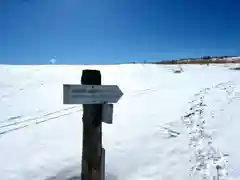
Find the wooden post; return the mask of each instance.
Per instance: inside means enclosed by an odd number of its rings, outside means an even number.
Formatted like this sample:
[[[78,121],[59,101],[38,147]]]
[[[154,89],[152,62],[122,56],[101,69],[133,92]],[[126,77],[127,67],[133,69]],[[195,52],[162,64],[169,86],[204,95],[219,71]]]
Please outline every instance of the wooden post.
[[[102,161],[102,117],[102,105],[100,104],[83,104],[83,139],[82,148],[83,146],[82,153],[82,165],[81,180],[104,180],[103,177],[104,173],[101,171],[105,168],[101,167]],[[81,83],[83,85],[101,85],[101,75],[100,71],[94,70],[83,70],[82,74]]]

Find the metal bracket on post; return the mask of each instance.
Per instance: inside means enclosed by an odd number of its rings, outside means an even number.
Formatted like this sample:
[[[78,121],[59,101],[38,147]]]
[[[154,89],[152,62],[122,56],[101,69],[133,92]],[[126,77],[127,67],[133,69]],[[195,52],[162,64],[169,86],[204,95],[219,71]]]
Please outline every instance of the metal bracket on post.
[[[103,104],[102,107],[102,122],[109,124],[112,124],[113,122],[113,104]]]
[[[105,180],[105,150],[103,147],[101,150],[101,168],[102,180]]]

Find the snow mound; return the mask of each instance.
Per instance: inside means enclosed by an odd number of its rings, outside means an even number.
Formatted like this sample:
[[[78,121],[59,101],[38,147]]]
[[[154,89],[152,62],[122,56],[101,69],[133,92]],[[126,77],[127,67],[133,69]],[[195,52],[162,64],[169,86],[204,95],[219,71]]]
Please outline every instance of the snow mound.
[[[54,65],[36,66],[16,66],[0,65],[0,72],[0,112],[1,116],[0,123],[0,175],[3,180],[75,180],[80,179],[81,161],[82,127],[82,105],[62,105],[62,84],[80,84],[82,69],[97,69],[102,71],[102,84],[118,85],[124,93],[120,101],[114,105],[114,119],[112,125],[103,124],[103,145],[106,150],[106,180],[169,180],[224,179],[235,180],[240,179],[240,148],[237,143],[240,136],[239,130],[240,104],[240,75],[238,71],[232,71],[221,65],[202,66],[198,65],[182,65],[183,73],[177,74],[172,72],[177,66],[137,64],[133,65],[85,66]]]

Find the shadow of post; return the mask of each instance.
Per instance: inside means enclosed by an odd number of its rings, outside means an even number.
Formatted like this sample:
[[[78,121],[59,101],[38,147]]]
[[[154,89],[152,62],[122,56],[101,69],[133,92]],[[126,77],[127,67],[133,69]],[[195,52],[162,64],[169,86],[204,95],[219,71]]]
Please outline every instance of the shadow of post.
[[[75,165],[77,166],[73,166],[67,167],[58,172],[56,175],[49,177],[48,177],[43,180],[81,180],[81,174],[80,170],[79,165]],[[116,175],[109,173],[106,172],[106,175],[105,180],[116,180],[119,178]]]

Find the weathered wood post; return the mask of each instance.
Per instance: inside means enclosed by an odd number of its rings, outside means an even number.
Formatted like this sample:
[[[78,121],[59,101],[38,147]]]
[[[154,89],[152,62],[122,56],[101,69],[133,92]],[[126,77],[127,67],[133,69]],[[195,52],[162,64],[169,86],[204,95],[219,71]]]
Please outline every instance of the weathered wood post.
[[[116,103],[121,98],[123,94],[117,85],[101,85],[101,75],[100,71],[96,70],[83,70],[81,81],[81,85],[73,84],[63,84],[63,104],[69,105],[70,104],[83,104],[83,125],[82,158],[82,165],[81,180],[105,180],[105,151],[102,145],[102,121],[108,124],[112,124],[113,110],[113,104],[110,103]]]
[[[102,114],[102,104],[83,104],[83,141],[82,145],[83,149],[82,150],[82,169],[81,180],[103,180],[102,169],[105,169],[104,168],[100,166],[104,164],[102,162],[101,164],[102,158],[102,118],[101,120]],[[82,86],[83,85],[101,85],[101,75],[100,71],[94,70],[83,70],[81,81]]]

